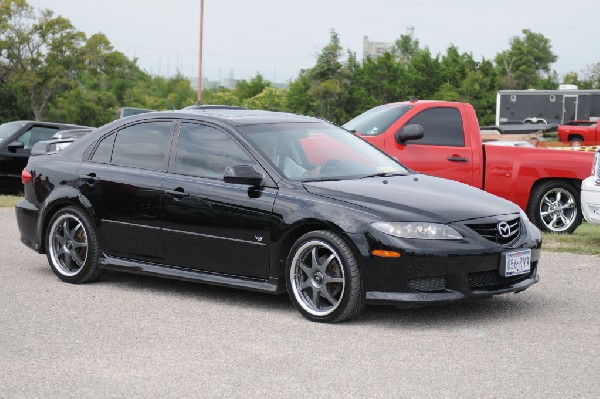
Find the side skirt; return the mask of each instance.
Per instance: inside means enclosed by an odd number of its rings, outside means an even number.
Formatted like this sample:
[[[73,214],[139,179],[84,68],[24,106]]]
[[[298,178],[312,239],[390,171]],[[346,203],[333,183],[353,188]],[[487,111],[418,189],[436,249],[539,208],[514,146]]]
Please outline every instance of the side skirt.
[[[270,278],[266,280],[237,276],[225,275],[217,273],[174,266],[170,266],[111,257],[106,255],[99,260],[101,268],[108,270],[112,270],[167,278],[185,281],[198,282],[209,284],[269,293],[274,294],[281,294],[286,292],[285,286],[281,285],[279,279],[275,278]]]

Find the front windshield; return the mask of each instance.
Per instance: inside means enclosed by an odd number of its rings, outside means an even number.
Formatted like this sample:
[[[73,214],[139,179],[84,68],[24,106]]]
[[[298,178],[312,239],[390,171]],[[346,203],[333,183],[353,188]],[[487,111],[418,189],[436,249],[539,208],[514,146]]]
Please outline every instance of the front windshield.
[[[361,134],[362,135],[377,135],[386,131],[394,122],[408,111],[412,106],[405,104],[400,104],[398,105],[383,105],[369,110],[356,117],[343,125],[344,128],[352,132]]]
[[[367,176],[378,175],[404,174],[408,173],[407,169],[360,138],[336,126],[323,122],[313,123],[284,123],[243,126],[239,129],[265,156],[279,171],[289,179],[302,181],[317,180],[332,180],[362,178]]]
[[[0,125],[0,142],[1,142],[10,136],[18,130],[24,124],[21,122],[11,122]]]

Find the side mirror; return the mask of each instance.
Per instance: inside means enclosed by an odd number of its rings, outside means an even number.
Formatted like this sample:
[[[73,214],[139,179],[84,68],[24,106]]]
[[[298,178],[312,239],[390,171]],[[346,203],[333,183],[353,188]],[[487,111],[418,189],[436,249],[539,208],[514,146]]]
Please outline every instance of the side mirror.
[[[247,185],[253,186],[257,186],[261,184],[264,178],[262,174],[256,171],[254,167],[250,165],[238,165],[234,166],[225,168],[224,177],[224,181],[227,183]]]
[[[398,144],[405,144],[406,141],[411,140],[418,140],[424,138],[424,129],[422,125],[416,124],[409,124],[411,125],[406,125],[402,127],[399,131],[395,133],[395,139]]]
[[[15,153],[17,149],[24,149],[25,147],[24,143],[23,143],[19,141],[14,141],[10,143],[9,143],[7,147],[8,151]]]

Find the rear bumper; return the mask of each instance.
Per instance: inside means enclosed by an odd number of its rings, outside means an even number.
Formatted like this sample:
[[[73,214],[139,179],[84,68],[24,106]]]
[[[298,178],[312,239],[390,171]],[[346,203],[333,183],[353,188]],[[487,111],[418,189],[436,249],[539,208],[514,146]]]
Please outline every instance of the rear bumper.
[[[39,253],[43,253],[41,239],[38,228],[39,209],[34,205],[25,199],[21,199],[15,207],[16,218],[19,230],[21,234],[20,240],[25,245]]]

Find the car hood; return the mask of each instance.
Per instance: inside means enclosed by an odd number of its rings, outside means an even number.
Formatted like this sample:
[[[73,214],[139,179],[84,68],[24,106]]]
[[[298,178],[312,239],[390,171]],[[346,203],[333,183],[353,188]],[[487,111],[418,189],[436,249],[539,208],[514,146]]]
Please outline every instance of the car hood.
[[[304,182],[305,189],[313,194],[353,204],[385,214],[397,221],[414,221],[417,216],[419,221],[448,223],[499,215],[503,215],[519,213],[519,207],[511,202],[462,183],[421,174],[412,174],[404,176],[375,177],[352,180]]]

